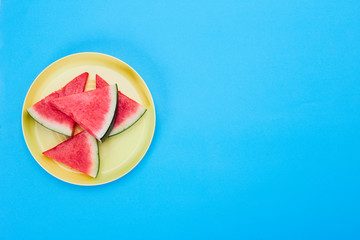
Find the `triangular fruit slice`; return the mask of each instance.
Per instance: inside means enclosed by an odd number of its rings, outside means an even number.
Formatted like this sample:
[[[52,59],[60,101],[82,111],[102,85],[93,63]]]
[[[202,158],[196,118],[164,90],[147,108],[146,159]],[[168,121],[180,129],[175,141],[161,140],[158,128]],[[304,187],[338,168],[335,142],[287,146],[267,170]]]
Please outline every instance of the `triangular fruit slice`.
[[[123,94],[119,90],[118,95],[118,99],[117,112],[115,122],[113,127],[109,135],[110,136],[116,135],[129,128],[141,118],[147,109],[135,101]],[[109,85],[104,79],[97,75],[96,76],[96,88],[101,88]]]
[[[82,132],[63,142],[51,149],[43,152],[44,155],[68,166],[72,168],[88,175],[95,178],[97,176],[99,169],[99,160],[98,144],[96,139],[85,131]]]
[[[115,121],[115,117],[117,106],[117,85],[116,84],[85,92],[64,97],[51,100],[50,103],[59,110],[63,112],[70,117],[84,129],[100,141],[104,141],[110,132]]]
[[[80,93],[84,91],[87,80],[89,74],[86,72],[75,78],[67,84],[62,88],[52,93],[40,101],[35,104],[27,110],[31,117],[39,123],[47,128],[57,132],[68,136],[72,135],[74,129],[75,123],[71,118],[54,107],[49,103],[50,100],[66,96],[73,94]]]

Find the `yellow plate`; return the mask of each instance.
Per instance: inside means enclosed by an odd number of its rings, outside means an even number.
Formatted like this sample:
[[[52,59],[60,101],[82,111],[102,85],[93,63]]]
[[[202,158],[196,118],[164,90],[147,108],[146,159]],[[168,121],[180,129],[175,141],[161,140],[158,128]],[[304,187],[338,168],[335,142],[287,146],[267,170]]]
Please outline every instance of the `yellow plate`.
[[[155,108],[151,94],[147,86],[140,76],[128,65],[120,60],[108,55],[97,53],[79,53],[70,55],[56,61],[42,71],[32,84],[25,98],[22,113],[22,127],[25,141],[32,155],[39,164],[49,173],[57,178],[69,183],[80,185],[97,185],[107,183],[115,180],[121,177],[133,169],[141,160],[147,151],[151,143],[155,128]],[[65,136],[54,132],[40,125],[32,119],[26,110],[38,101],[45,97],[52,92],[59,89],[75,77],[84,72],[89,72],[89,78],[86,86],[86,90],[95,89],[95,73],[104,78],[110,84],[117,83],[120,91],[141,104],[148,109],[146,113],[131,127],[125,131],[109,138],[103,143],[99,143],[100,161],[100,168],[97,178],[92,178],[44,156],[42,152],[51,148],[67,139]]]

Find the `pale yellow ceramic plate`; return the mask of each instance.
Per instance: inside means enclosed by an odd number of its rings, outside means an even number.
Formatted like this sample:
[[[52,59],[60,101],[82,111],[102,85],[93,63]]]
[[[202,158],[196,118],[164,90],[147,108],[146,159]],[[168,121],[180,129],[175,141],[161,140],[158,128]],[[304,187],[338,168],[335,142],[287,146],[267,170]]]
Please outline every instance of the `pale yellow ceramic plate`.
[[[22,127],[25,141],[32,155],[39,164],[48,172],[57,178],[69,183],[80,185],[97,185],[107,183],[115,180],[121,177],[133,169],[141,160],[147,151],[151,143],[155,128],[155,109],[151,93],[143,80],[130,66],[116,58],[108,55],[97,53],[78,53],[63,58],[53,63],[40,73],[31,86],[26,96],[23,107],[22,114]],[[117,83],[120,91],[131,98],[143,105],[147,110],[140,120],[127,130],[117,135],[110,137],[103,143],[99,143],[100,161],[100,167],[98,176],[94,178],[87,176],[44,156],[42,152],[51,148],[67,139],[65,136],[54,132],[44,127],[33,120],[26,110],[35,103],[45,97],[52,92],[59,89],[74,78],[84,72],[89,72],[89,78],[86,86],[86,90],[95,89],[95,74],[99,75],[103,78],[110,84]]]

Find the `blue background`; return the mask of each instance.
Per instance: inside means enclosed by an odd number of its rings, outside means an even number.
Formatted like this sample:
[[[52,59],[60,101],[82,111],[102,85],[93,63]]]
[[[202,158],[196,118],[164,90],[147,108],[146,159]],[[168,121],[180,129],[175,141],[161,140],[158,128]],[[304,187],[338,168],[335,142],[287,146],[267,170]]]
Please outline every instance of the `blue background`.
[[[287,1],[266,1],[0,1],[0,109],[1,113],[0,208],[0,235],[2,239],[23,239],[29,237],[69,239],[76,238],[100,239],[106,237],[141,239],[360,239],[360,18],[360,1]],[[86,51],[94,51],[112,55],[128,63],[142,76],[152,93],[157,111],[157,125],[152,145],[142,162],[126,176],[112,183],[96,187],[80,187],[65,183],[51,176],[39,166],[29,153],[23,138],[21,126],[21,109],[28,88],[39,73],[52,62],[66,55]]]

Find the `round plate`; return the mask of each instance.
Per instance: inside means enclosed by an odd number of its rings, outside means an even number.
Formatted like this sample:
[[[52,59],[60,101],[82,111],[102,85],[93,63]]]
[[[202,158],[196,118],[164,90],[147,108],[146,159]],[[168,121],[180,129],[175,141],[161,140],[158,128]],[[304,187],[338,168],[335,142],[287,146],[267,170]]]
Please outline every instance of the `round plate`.
[[[147,151],[151,143],[155,128],[155,108],[151,94],[147,86],[140,76],[128,65],[120,60],[108,55],[97,53],[78,53],[61,58],[42,71],[32,84],[25,98],[22,113],[22,127],[25,141],[32,155],[39,164],[49,173],[57,178],[69,183],[80,185],[97,185],[107,183],[115,180],[121,177],[133,169],[141,160]],[[117,83],[120,91],[144,106],[147,110],[145,114],[131,127],[125,131],[109,138],[103,143],[99,143],[100,161],[100,167],[98,176],[93,178],[81,173],[44,156],[42,153],[67,139],[65,136],[54,132],[42,126],[33,120],[27,112],[28,108],[54,91],[59,89],[74,78],[84,72],[88,72],[89,76],[85,91],[95,88],[95,74],[98,74],[110,84]]]

